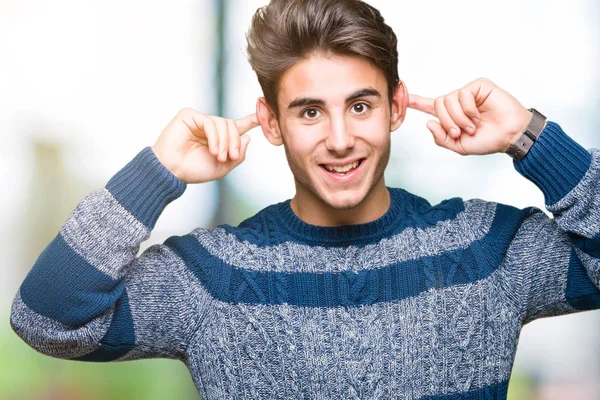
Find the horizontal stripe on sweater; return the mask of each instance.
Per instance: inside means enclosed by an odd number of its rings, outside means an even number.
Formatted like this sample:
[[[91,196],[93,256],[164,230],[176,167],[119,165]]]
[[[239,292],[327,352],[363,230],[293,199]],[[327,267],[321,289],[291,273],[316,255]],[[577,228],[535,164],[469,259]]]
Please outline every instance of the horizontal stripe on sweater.
[[[433,256],[398,262],[370,270],[354,270],[350,265],[347,271],[336,273],[283,272],[250,270],[233,266],[212,255],[191,235],[170,238],[164,244],[183,260],[213,297],[223,302],[255,304],[286,304],[309,307],[323,307],[356,306],[396,300],[418,295],[424,291],[474,282],[487,277],[500,266],[503,256],[523,219],[530,215],[531,209],[520,210],[498,204],[493,223],[487,235],[466,247]]]

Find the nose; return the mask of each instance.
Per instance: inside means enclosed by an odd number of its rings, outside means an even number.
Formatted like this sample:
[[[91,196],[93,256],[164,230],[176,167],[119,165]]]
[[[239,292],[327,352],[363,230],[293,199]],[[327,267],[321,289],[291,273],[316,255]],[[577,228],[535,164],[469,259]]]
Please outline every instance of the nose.
[[[354,144],[354,135],[352,134],[351,127],[343,116],[331,116],[329,130],[325,143],[328,150],[338,153],[344,153],[349,149],[353,148]]]

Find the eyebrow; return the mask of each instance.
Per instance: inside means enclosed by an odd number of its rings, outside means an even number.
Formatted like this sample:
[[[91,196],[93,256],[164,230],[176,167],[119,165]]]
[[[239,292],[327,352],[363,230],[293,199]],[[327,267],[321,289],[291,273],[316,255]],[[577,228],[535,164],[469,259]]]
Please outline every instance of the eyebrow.
[[[297,98],[290,102],[287,109],[291,109],[298,108],[310,105],[324,105],[325,103],[322,99],[312,98]]]
[[[322,106],[325,105],[325,101],[321,99],[315,98],[311,98],[307,97],[305,98],[297,98],[290,102],[287,108],[291,109],[313,105],[318,105]],[[351,102],[357,99],[365,97],[376,97],[381,100],[382,96],[376,89],[370,88],[364,88],[357,91],[346,98],[345,101],[346,104]]]
[[[348,97],[346,99],[346,103],[349,103],[357,99],[365,97],[376,97],[381,100],[382,96],[377,90],[376,90],[372,88],[364,88],[354,93]]]

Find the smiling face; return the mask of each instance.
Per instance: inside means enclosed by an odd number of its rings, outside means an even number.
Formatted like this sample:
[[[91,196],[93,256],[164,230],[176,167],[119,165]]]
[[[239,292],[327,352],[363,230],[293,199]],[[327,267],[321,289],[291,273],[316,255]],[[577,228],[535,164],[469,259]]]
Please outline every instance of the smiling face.
[[[272,144],[284,144],[289,165],[295,179],[296,193],[291,205],[298,216],[305,221],[317,225],[331,225],[365,223],[380,217],[389,208],[389,194],[385,186],[383,175],[390,156],[390,133],[402,123],[404,113],[403,104],[404,88],[401,83],[396,90],[390,105],[386,81],[382,72],[370,63],[360,58],[335,55],[313,55],[295,64],[284,73],[280,81],[278,94],[279,116],[270,111],[264,99],[258,99],[258,116],[266,136]]]

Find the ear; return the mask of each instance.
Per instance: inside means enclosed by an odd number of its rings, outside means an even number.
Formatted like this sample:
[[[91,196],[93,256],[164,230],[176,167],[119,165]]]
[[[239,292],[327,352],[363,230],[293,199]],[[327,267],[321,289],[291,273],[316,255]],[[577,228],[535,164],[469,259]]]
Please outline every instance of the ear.
[[[261,97],[257,100],[256,109],[256,114],[264,135],[270,143],[276,146],[280,146],[283,142],[279,125],[276,115],[266,101],[265,97]]]
[[[391,106],[391,111],[390,130],[394,131],[400,127],[403,122],[405,117],[408,104],[409,96],[405,85],[403,81],[400,81],[397,85],[395,89],[392,97]]]

